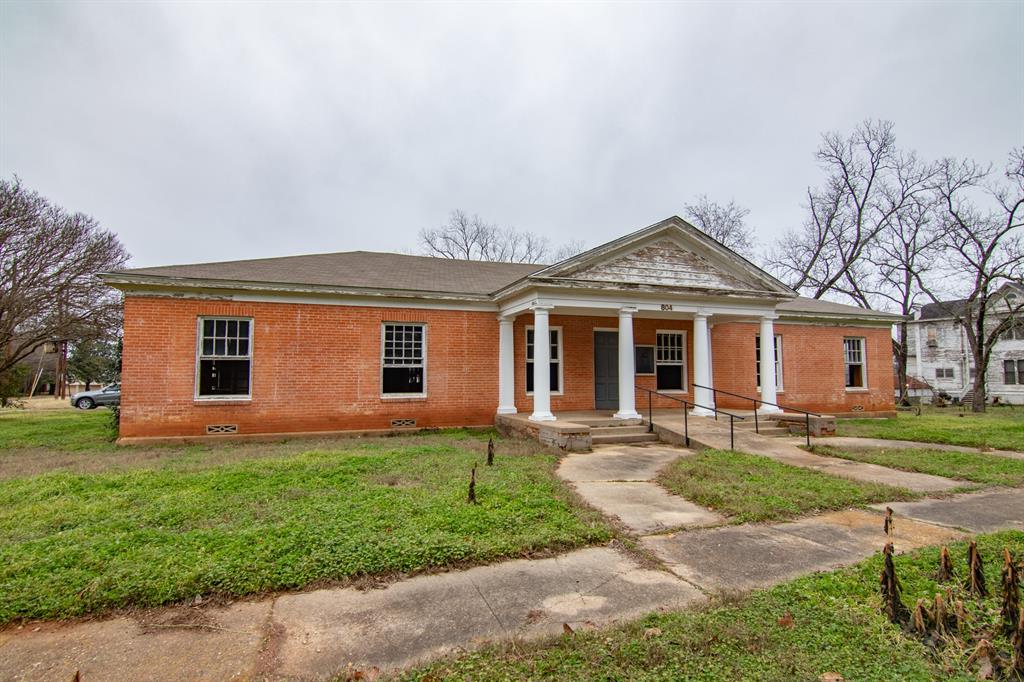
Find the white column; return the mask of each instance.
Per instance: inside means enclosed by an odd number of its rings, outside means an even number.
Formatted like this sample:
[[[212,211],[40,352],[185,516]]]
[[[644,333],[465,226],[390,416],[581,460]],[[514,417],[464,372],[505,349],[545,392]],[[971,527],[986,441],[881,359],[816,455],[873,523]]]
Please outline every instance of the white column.
[[[773,403],[777,402],[777,381],[775,363],[775,347],[773,321],[776,316],[772,314],[762,316],[760,326],[760,348],[761,400]],[[778,406],[763,405],[759,407],[758,412],[766,414],[783,412]]]
[[[633,315],[638,309],[634,307],[622,307],[619,312],[618,355],[618,410],[613,417],[617,419],[637,419],[641,417],[635,408],[635,365],[633,323]]]
[[[708,325],[708,381],[706,385],[711,388],[714,388],[713,369],[713,355],[712,333],[714,324],[709,321]],[[710,407],[717,407],[716,395],[714,391],[708,391],[708,402],[702,403]]]
[[[497,409],[497,414],[513,414],[517,413],[515,402],[514,377],[515,373],[514,364],[514,319],[510,317],[499,316],[499,405]]]
[[[550,332],[548,311],[553,307],[535,304],[531,307],[534,314],[533,375],[534,379],[533,404],[533,412],[529,418],[533,421],[555,421],[555,416],[551,413],[550,400]]]
[[[710,386],[710,354],[708,324],[708,314],[703,312],[698,312],[694,318],[694,383],[704,386]],[[705,388],[698,388],[694,386],[694,402],[702,406],[711,406],[711,391]],[[709,416],[715,413],[705,407],[694,407],[690,414],[701,416]]]

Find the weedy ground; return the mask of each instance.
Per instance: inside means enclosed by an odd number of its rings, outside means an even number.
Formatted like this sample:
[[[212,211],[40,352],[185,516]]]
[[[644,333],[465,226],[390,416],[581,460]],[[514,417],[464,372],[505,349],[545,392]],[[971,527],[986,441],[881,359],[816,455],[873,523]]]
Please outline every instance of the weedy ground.
[[[326,584],[537,555],[607,541],[615,532],[598,514],[582,506],[554,473],[557,456],[528,441],[498,440],[495,467],[485,467],[487,439],[495,433],[456,430],[403,437],[175,447],[118,447],[112,443],[107,410],[91,412],[16,413],[0,415],[0,622],[84,616],[112,609],[155,606],[191,599],[198,595],[233,597]],[[470,469],[477,467],[476,504],[466,504]]]

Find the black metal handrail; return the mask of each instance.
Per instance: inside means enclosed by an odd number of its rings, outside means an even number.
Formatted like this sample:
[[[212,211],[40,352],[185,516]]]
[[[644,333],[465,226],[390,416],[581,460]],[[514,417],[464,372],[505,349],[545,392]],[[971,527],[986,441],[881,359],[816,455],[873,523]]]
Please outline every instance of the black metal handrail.
[[[653,415],[653,395],[657,395],[683,404],[684,438],[685,445],[689,448],[690,442],[688,431],[688,411],[690,407],[695,407],[714,411],[716,421],[719,413],[730,417],[730,449],[734,451],[734,423],[737,418],[742,421],[746,418],[714,407],[697,404],[675,396],[663,393],[637,385],[634,388],[644,391],[648,394],[648,433],[653,432],[654,428]]]
[[[758,404],[767,405],[777,407],[785,411],[790,411],[805,414],[805,433],[807,446],[810,446],[810,416],[821,417],[821,414],[790,406],[786,406],[756,398],[693,383],[694,387],[713,391],[715,394],[720,393],[734,397],[752,401],[754,404],[754,414],[755,432],[759,434],[759,425],[757,408]]]

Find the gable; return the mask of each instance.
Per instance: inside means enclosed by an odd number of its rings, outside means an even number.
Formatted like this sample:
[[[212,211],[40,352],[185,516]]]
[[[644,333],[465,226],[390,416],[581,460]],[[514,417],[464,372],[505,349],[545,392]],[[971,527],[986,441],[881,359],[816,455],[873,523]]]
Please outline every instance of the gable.
[[[571,283],[576,286],[614,287],[619,285],[625,288],[653,287],[706,293],[710,291],[792,299],[798,294],[779,280],[677,216],[667,219],[528,275],[523,282]]]
[[[706,256],[685,248],[670,239],[660,239],[621,256],[562,275],[577,280],[603,282],[617,282],[646,285],[665,286],[679,288],[768,290],[763,287],[713,264]]]

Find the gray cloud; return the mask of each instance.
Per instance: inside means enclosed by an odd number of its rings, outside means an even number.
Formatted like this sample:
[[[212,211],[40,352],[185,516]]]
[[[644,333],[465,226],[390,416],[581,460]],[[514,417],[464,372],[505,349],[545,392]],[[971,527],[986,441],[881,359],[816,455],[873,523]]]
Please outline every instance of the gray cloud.
[[[803,190],[820,179],[812,157],[822,130],[849,130],[865,116],[895,120],[899,142],[927,156],[965,155],[1002,164],[1011,146],[1024,144],[1024,3],[958,4],[508,4],[231,4],[0,3],[0,174],[14,174],[65,207],[90,213],[121,235],[139,266],[340,250],[399,250],[413,248],[419,227],[438,225],[457,206],[496,222],[593,245],[675,213],[697,193],[742,203],[764,242],[803,220]]]

